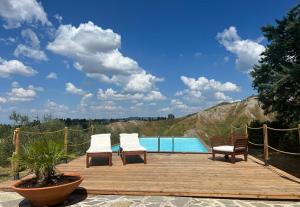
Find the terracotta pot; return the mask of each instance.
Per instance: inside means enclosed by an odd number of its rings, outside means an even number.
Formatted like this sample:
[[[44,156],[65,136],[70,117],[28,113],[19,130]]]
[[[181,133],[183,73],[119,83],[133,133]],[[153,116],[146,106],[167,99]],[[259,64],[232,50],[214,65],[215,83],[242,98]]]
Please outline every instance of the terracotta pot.
[[[69,183],[55,186],[38,188],[21,188],[17,187],[23,182],[21,180],[16,182],[12,187],[13,190],[21,195],[27,199],[33,204],[36,206],[46,206],[55,205],[63,202],[80,184],[83,180],[83,178],[80,174],[74,173],[64,173],[64,175],[69,176],[75,176],[80,178],[80,179]]]

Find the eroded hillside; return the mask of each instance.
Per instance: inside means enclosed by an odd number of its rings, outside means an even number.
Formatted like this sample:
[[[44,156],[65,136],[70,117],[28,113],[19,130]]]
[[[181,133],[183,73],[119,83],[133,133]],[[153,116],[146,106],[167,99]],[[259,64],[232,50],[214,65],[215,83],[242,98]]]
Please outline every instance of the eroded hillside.
[[[137,132],[144,136],[198,136],[207,142],[210,136],[217,135],[227,136],[230,132],[230,125],[240,126],[253,120],[258,120],[263,121],[268,120],[271,118],[264,115],[263,111],[260,107],[256,97],[251,97],[242,101],[231,103],[223,103],[200,112],[183,117],[177,118],[173,120],[147,121],[136,121],[120,122],[109,124],[108,127],[113,133],[128,132]]]

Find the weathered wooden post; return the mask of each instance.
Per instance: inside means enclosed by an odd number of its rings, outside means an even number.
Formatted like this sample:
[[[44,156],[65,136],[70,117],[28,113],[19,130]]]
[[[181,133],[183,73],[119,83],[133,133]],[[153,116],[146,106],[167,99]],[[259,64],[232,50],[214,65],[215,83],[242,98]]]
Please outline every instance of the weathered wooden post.
[[[249,139],[248,134],[248,127],[246,123],[245,126],[245,134],[248,139]]]
[[[16,130],[14,132],[14,136],[15,148],[15,152],[13,154],[14,157],[19,155],[20,151],[20,128],[16,128]],[[19,163],[16,159],[15,161],[13,161],[14,178],[16,180],[20,178],[19,173]]]
[[[298,124],[298,137],[299,141],[298,146],[300,146],[300,124]]]
[[[263,124],[263,129],[264,145],[264,161],[265,165],[268,165],[269,154],[268,151],[268,132],[267,125],[265,124]]]
[[[68,127],[65,127],[64,130],[64,153],[66,157],[68,153]],[[66,162],[67,164],[67,160],[66,158]]]
[[[91,135],[94,135],[95,133],[95,129],[94,125],[91,125]]]
[[[298,131],[299,141],[299,145],[300,143],[300,124],[298,124]]]

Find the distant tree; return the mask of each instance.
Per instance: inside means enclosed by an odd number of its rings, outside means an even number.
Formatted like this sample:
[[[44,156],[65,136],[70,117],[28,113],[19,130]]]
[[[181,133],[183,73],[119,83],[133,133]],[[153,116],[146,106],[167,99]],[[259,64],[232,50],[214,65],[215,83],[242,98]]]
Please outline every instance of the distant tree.
[[[258,65],[256,65],[251,73],[253,80],[253,86],[258,92],[258,97],[266,114],[275,112],[277,119],[287,126],[293,126],[300,121],[300,4],[299,4],[290,10],[282,20],[276,20],[276,24],[274,26],[270,25],[264,26],[262,30],[264,37],[268,40],[269,44],[266,46],[266,50],[262,53],[262,57]]]
[[[175,115],[171,114],[168,114],[168,119],[175,119]]]
[[[26,115],[22,115],[18,113],[15,111],[14,111],[10,114],[9,119],[14,122],[14,125],[21,125],[21,126],[29,124],[30,120],[29,122],[29,117]]]
[[[68,125],[68,127],[72,124],[72,120],[70,118],[66,118],[68,119],[65,119],[65,123],[67,127]]]
[[[43,121],[44,123],[47,122],[51,122],[49,121],[53,120],[53,116],[50,114],[44,114],[43,117]]]

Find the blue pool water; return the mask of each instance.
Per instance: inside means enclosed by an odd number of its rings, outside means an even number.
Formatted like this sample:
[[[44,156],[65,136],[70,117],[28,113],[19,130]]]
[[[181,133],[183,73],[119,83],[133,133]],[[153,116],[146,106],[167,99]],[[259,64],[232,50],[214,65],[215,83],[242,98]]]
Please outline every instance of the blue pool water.
[[[174,152],[208,152],[208,150],[202,143],[198,138],[192,137],[174,137]],[[141,145],[145,147],[147,151],[151,152],[158,152],[158,138],[156,137],[146,137],[148,138],[141,137],[140,140]],[[173,138],[171,137],[163,137],[161,138],[160,139],[160,152],[172,152],[173,150]],[[113,151],[118,151],[119,147],[119,145],[114,145],[112,148]]]

